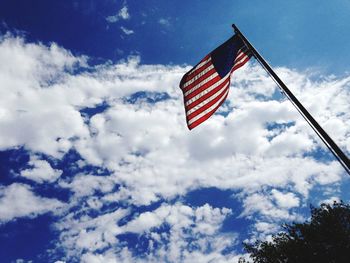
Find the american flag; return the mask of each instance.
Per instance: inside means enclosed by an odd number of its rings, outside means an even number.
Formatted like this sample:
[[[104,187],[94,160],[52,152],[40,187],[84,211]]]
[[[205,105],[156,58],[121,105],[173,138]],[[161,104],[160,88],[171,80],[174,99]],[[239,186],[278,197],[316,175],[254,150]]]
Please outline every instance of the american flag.
[[[202,59],[197,65],[184,75],[180,83],[180,87],[183,93],[187,124],[190,130],[194,128],[209,118],[222,104],[228,95],[230,83],[230,75],[237,69],[243,66],[251,57],[251,53],[238,35],[234,35],[228,40]]]

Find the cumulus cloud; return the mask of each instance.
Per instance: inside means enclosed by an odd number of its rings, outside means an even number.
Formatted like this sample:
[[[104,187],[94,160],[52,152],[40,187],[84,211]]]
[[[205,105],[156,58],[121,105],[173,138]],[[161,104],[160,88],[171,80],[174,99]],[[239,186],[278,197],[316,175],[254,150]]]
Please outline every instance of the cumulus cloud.
[[[31,157],[29,164],[34,168],[22,170],[21,172],[21,176],[30,179],[39,183],[48,182],[53,182],[57,180],[62,173],[62,171],[55,169],[53,169],[49,163],[47,161],[38,159],[35,157]]]
[[[333,196],[327,199],[324,199],[319,202],[318,205],[325,204],[333,204],[335,202],[339,202],[337,203],[341,202],[341,199],[340,198],[336,196]]]
[[[275,189],[274,188],[271,192],[273,197],[279,206],[283,208],[290,208],[299,206],[299,198],[296,197],[294,193],[283,193]]]
[[[21,217],[32,217],[49,212],[55,212],[55,210],[61,208],[64,204],[55,199],[51,199],[37,196],[32,192],[30,187],[24,184],[14,183],[9,186],[5,187],[4,186],[0,187],[0,222],[4,223],[16,218]]]
[[[263,194],[255,193],[246,198],[244,201],[244,205],[245,211],[244,209],[243,215],[247,215],[251,216],[253,213],[258,212],[265,218],[276,219],[290,220],[294,220],[298,219],[298,215],[294,213],[290,213],[286,206],[285,208],[286,202],[285,200],[281,201],[276,205],[272,202],[271,198]]]
[[[71,143],[68,139],[77,135],[81,136],[88,133],[79,113],[74,108],[74,102],[66,103],[74,97],[67,97],[61,92],[69,87],[58,88],[76,67],[85,65],[86,59],[82,57],[75,57],[69,52],[53,44],[49,47],[38,44],[25,44],[22,38],[6,35],[1,38],[0,53],[0,59],[7,62],[0,65],[0,80],[2,84],[0,88],[0,131],[1,135],[0,142],[0,149],[4,150],[15,145],[26,145],[34,151],[47,153],[59,157],[71,147]]]
[[[27,43],[21,38],[5,35],[0,41],[0,60],[9,62],[0,64],[0,149],[4,150],[22,146],[34,156],[46,155],[59,161],[72,149],[83,159],[76,163],[77,167],[94,166],[92,170],[80,169],[69,178],[63,177],[44,160],[32,157],[28,167],[20,175],[41,183],[50,182],[71,192],[69,209],[56,226],[60,233],[60,244],[67,252],[67,257],[77,257],[86,262],[120,262],[122,258],[134,263],[133,248],[122,242],[122,235],[133,234],[148,240],[145,261],[160,259],[176,260],[227,261],[237,258],[236,252],[224,253],[224,249],[231,248],[239,237],[237,233],[224,234],[219,229],[231,214],[231,210],[209,206],[192,207],[179,202],[178,198],[187,194],[191,190],[207,187],[236,191],[244,209],[240,217],[253,219],[253,232],[273,233],[279,220],[295,220],[301,218],[297,208],[306,204],[313,187],[340,184],[344,174],[341,166],[330,158],[318,159],[318,155],[327,151],[289,102],[276,96],[276,87],[258,65],[252,63],[235,72],[228,100],[218,114],[191,132],[186,129],[182,97],[178,84],[181,76],[191,67],[159,65],[143,65],[137,56],[117,63],[88,67],[86,58],[73,56],[70,52],[53,44],[49,46]],[[299,98],[344,150],[350,151],[350,130],[349,77],[339,79],[325,78],[313,82],[307,74],[280,67],[277,71]],[[33,216],[60,208],[60,201],[39,197],[26,185],[14,184],[1,189],[2,220],[7,221],[20,216]],[[10,200],[17,193],[33,205],[24,208],[16,201],[16,210],[10,207]],[[162,201],[161,206],[135,215],[133,209],[155,204]],[[107,106],[87,115],[83,110],[97,108],[101,105]],[[108,172],[102,177],[98,169]],[[191,247],[190,238],[195,238]],[[211,250],[207,250],[210,242]]]

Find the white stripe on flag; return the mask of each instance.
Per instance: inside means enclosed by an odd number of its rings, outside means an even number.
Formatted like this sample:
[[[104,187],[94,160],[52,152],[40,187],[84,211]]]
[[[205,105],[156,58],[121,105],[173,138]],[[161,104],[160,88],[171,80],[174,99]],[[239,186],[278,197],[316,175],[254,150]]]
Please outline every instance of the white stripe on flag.
[[[185,88],[201,77],[207,73],[209,71],[215,67],[212,65],[211,65],[199,73],[197,74],[191,79],[184,83],[183,87],[181,88]]]
[[[219,100],[207,109],[194,117],[188,121],[188,123],[189,125],[196,121],[197,120],[209,113],[219,105],[220,105],[227,94],[228,94],[229,90],[229,88],[222,96],[220,100]]]
[[[237,61],[236,60],[233,67],[237,66],[237,65],[242,63],[246,58],[249,58],[247,57],[249,56],[245,55],[242,57]]]
[[[206,89],[192,98],[188,100],[186,100],[185,105],[187,106],[195,101],[201,97],[217,87],[230,77],[230,73],[228,73],[225,77],[221,79]],[[185,95],[186,97],[186,94]]]
[[[211,61],[211,56],[209,56],[209,58],[201,62],[194,68],[189,72],[188,73],[187,75],[190,75],[194,73],[194,71],[198,70],[199,69]]]
[[[191,109],[186,112],[186,114],[187,116],[196,111],[208,103],[213,100],[220,95],[220,93],[224,91],[228,86],[230,82],[226,82],[228,83],[226,84],[218,91],[207,99],[197,105]]]
[[[189,90],[187,92],[186,91],[184,95],[187,96],[191,93],[205,84],[214,78],[218,76],[219,76],[217,72],[215,72],[209,76],[201,82],[198,84],[194,86]]]
[[[234,62],[237,62],[235,61],[241,60],[242,56],[246,56],[246,54],[242,52],[240,52],[237,56]]]

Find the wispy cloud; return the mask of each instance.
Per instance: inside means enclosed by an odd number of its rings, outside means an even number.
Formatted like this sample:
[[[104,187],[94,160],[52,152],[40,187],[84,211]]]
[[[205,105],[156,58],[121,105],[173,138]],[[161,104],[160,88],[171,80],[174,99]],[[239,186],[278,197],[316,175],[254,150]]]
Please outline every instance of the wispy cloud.
[[[121,8],[117,14],[110,16],[106,17],[106,21],[110,23],[115,23],[120,20],[126,20],[130,18],[130,15],[127,6],[125,6]]]
[[[163,26],[168,27],[170,26],[170,20],[167,18],[160,18],[158,21],[159,24]]]
[[[123,26],[120,27],[123,32],[127,35],[130,35],[134,33],[134,31],[130,29],[128,29]]]

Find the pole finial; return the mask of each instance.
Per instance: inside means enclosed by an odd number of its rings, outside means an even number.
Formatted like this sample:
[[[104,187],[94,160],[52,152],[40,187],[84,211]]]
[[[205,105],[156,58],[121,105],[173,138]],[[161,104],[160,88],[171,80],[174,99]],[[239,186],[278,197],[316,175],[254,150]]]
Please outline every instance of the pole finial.
[[[232,24],[232,27],[234,30],[236,34],[238,29],[237,26],[234,24]]]

